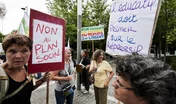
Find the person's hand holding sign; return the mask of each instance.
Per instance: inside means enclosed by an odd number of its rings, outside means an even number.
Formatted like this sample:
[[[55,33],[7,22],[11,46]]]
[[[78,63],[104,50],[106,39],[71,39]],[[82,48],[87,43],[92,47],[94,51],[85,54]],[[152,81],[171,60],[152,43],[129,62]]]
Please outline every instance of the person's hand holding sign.
[[[51,80],[51,73],[50,72],[46,72],[46,74],[45,72],[42,78],[40,78],[44,81],[43,82]]]

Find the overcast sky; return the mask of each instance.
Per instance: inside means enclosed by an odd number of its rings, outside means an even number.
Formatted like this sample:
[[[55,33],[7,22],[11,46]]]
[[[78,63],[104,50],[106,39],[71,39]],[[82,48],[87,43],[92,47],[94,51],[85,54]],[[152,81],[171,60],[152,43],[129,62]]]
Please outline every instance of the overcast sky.
[[[30,10],[30,8],[40,11],[44,13],[48,13],[48,11],[45,5],[46,1],[44,0],[0,0],[0,3],[4,3],[6,7],[7,11],[6,16],[5,15],[4,19],[0,19],[0,30],[3,34],[7,34],[11,32],[12,30],[17,29],[18,29],[20,22],[24,14],[24,10],[20,9],[23,7],[26,7],[27,5],[28,9],[28,14]],[[112,0],[108,0],[110,1]]]

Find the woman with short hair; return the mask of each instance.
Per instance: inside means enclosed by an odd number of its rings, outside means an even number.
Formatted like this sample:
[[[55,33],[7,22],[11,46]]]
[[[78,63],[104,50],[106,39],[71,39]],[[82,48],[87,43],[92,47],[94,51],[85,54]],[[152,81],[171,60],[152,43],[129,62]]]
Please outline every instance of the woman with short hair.
[[[171,67],[160,60],[155,59],[150,57],[144,57],[140,55],[128,55],[128,56],[121,57],[123,58],[117,60],[116,67],[116,72],[117,76],[115,81],[114,81],[112,85],[114,86],[114,94],[115,98],[119,100],[125,104],[176,104],[176,73],[175,71],[171,69]]]
[[[31,55],[32,47],[32,40],[26,36],[25,35],[15,34],[12,34],[8,35],[3,39],[2,46],[6,56],[6,62],[0,65],[0,70],[5,72],[8,78],[9,82],[9,83],[5,96],[1,96],[3,98],[0,98],[0,104],[2,101],[2,104],[13,104],[11,103],[18,104],[31,104],[30,100],[31,96],[33,90],[40,86],[41,84],[50,78],[50,73],[45,73],[43,77],[36,81],[36,83],[34,86],[34,80],[29,76],[26,68],[25,67],[26,63],[28,63],[30,55]],[[1,91],[0,94],[1,95]]]

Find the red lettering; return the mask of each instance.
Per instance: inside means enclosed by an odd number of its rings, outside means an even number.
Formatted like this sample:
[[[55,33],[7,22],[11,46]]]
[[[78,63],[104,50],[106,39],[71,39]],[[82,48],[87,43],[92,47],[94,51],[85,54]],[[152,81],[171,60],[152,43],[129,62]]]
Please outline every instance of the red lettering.
[[[53,47],[57,48],[58,46],[57,42],[58,44],[57,39],[55,44],[48,45],[48,50],[53,50]]]
[[[40,23],[39,25],[38,23],[36,30],[37,33],[40,29],[40,33],[42,34],[43,33],[44,25],[43,25],[41,29]],[[39,29],[39,30],[38,31],[38,29]]]
[[[37,24],[36,31],[37,33],[38,31],[42,34],[44,31],[46,35],[47,34],[52,34],[50,35],[54,34],[55,36],[58,30],[58,28],[55,28],[43,25],[42,26],[39,24]]]
[[[36,58],[38,61],[38,63],[42,62],[44,60],[39,56],[36,57]]]
[[[96,36],[96,33],[93,33],[93,36]]]
[[[58,47],[58,41],[56,39],[56,42],[51,44],[48,44],[47,48],[45,48],[46,46],[41,45],[43,44],[37,44],[35,47],[35,52],[37,56],[39,52],[37,51],[41,50],[41,54],[44,53],[51,51],[49,50],[53,50],[53,49]]]
[[[47,43],[51,41],[51,39],[46,37],[45,38],[43,42],[43,43]]]
[[[92,33],[88,33],[88,36],[92,36]]]
[[[45,28],[45,33],[47,33],[47,35],[50,31],[50,29],[47,25]]]
[[[36,58],[38,63],[40,63],[46,61],[50,59],[55,58],[61,55],[59,50],[59,48],[57,52],[50,53],[46,55],[42,56],[44,57],[36,56]]]
[[[35,54],[38,55],[38,50],[42,49],[41,48],[41,45],[39,44],[38,43],[35,47]]]
[[[101,32],[99,32],[96,34],[97,36],[101,35]]]
[[[44,50],[43,44],[42,46],[42,53],[48,52],[50,50]]]
[[[82,36],[87,36],[87,34],[82,34]]]
[[[51,27],[51,33],[52,35],[54,31],[55,36],[56,34],[58,29],[57,27],[55,32],[53,27],[52,29]]]
[[[45,55],[43,59],[46,60],[48,60],[50,53],[49,55]]]

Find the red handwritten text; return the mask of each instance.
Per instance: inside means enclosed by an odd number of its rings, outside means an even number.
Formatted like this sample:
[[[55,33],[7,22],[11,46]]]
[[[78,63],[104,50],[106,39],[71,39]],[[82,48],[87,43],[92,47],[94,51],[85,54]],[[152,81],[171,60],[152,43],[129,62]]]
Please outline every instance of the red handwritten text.
[[[94,33],[82,34],[82,36],[93,36],[102,35],[104,33],[100,32],[94,32]]]
[[[37,33],[38,31],[42,34],[43,33],[48,34],[52,34],[50,35],[54,34],[55,36],[58,30],[58,28],[56,28],[50,27],[45,25],[37,24],[36,31]]]
[[[38,53],[42,53],[40,54],[48,52],[51,50],[53,50],[53,49],[58,47],[58,44],[57,39],[55,43],[56,44],[48,44],[47,49],[44,50],[44,47],[47,47],[42,45],[44,44],[36,44],[35,47],[35,54],[38,55]]]
[[[36,58],[38,61],[40,63],[49,59],[51,59],[61,55],[59,50],[59,48],[57,52],[50,53],[47,55],[42,56],[44,57],[38,56],[36,56]]]

